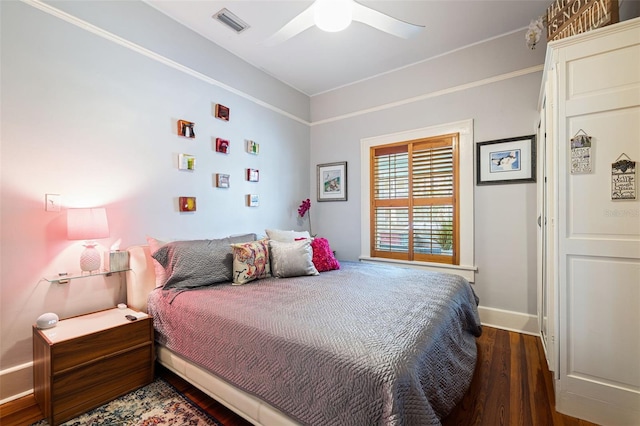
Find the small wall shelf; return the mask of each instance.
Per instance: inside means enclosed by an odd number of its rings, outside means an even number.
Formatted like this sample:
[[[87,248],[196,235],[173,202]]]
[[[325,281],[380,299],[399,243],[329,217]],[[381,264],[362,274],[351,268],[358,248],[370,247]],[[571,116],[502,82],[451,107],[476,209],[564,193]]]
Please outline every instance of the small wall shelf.
[[[51,283],[62,284],[67,284],[71,280],[91,277],[98,276],[111,276],[112,274],[125,272],[131,269],[125,269],[118,271],[107,271],[103,270],[95,272],[89,273],[72,273],[65,275],[58,275],[54,276],[44,277],[45,280]]]

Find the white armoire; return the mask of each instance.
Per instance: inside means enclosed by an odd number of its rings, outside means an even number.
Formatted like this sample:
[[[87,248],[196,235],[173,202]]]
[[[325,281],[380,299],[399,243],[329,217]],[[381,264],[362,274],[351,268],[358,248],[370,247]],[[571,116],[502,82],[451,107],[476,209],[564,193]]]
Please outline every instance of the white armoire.
[[[548,44],[540,101],[540,125],[538,137],[538,259],[538,313],[540,332],[549,367],[555,377],[556,411],[604,425],[640,425],[640,187],[638,183],[640,160],[640,17]]]

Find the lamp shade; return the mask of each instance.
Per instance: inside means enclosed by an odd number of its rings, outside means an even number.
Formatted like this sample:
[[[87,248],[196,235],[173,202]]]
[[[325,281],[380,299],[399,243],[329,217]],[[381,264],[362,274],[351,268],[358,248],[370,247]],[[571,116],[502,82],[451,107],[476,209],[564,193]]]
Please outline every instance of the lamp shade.
[[[105,208],[79,208],[77,209],[68,209],[67,214],[67,238],[70,240],[91,240],[109,237],[109,230]]]

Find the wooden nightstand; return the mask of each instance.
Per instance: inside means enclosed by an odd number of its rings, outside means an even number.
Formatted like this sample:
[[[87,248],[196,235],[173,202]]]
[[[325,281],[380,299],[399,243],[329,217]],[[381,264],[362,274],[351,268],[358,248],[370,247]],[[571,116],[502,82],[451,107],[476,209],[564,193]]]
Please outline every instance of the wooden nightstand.
[[[152,319],[149,315],[129,309],[115,308],[60,321],[56,327],[43,330],[33,327],[34,389],[34,396],[49,423],[54,426],[101,405],[117,397],[150,383],[154,377],[154,344]],[[124,315],[133,315],[139,318],[135,321],[128,321]]]

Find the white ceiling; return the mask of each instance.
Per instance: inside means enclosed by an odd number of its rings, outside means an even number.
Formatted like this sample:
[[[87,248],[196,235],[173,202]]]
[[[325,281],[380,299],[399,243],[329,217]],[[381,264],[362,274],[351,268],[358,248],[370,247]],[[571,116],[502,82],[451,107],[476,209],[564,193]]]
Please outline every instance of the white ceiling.
[[[274,47],[265,46],[264,41],[289,21],[312,4],[311,0],[282,1],[260,0],[230,0],[220,1],[198,0],[146,0],[150,5],[248,62],[289,85],[311,96],[364,79],[413,64],[472,44],[514,31],[522,31],[522,47],[526,49],[524,33],[531,20],[545,13],[550,0],[505,0],[497,1],[475,0],[412,0],[360,1],[360,3],[402,20],[426,26],[426,30],[412,39],[401,39],[355,21],[344,31],[337,33],[328,33],[313,27]],[[250,28],[239,34],[211,17],[224,7],[249,24]]]

